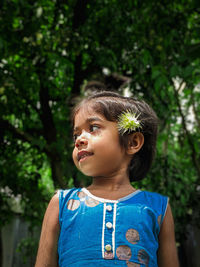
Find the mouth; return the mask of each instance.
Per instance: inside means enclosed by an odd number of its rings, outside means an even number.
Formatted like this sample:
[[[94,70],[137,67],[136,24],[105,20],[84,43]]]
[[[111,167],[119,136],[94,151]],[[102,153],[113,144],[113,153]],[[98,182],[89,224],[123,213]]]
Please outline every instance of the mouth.
[[[82,161],[84,159],[89,156],[93,155],[93,153],[92,152],[84,151],[80,151],[79,153],[78,151],[77,158],[78,162]]]

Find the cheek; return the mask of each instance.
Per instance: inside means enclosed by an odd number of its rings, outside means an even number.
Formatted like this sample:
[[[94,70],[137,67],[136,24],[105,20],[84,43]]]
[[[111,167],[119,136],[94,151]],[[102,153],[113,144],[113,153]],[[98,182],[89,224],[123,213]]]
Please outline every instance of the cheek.
[[[77,160],[76,161],[77,157],[77,154],[75,150],[75,147],[72,153],[72,158],[75,164],[76,164]]]

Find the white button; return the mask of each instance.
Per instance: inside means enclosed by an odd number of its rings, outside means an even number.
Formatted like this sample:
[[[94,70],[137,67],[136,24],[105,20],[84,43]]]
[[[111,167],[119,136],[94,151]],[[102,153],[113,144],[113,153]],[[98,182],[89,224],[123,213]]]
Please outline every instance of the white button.
[[[112,223],[111,222],[107,222],[106,225],[107,228],[111,229],[112,227]]]
[[[105,250],[109,252],[110,250],[111,252],[112,248],[110,244],[108,244],[105,246]]]
[[[106,209],[109,211],[112,211],[112,207],[113,206],[109,205],[107,207],[106,205]]]

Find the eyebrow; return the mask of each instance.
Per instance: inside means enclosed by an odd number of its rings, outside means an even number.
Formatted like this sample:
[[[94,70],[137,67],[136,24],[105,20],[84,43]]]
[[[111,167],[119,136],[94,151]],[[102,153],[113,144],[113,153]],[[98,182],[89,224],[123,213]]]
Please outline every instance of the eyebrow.
[[[103,120],[98,117],[90,117],[86,119],[86,123],[97,121],[103,122]],[[80,127],[74,127],[73,131],[77,131],[79,128]]]

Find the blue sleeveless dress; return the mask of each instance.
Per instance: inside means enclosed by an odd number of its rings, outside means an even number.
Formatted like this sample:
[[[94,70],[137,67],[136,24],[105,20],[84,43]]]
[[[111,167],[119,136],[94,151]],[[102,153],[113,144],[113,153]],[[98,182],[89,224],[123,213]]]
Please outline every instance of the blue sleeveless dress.
[[[117,200],[110,200],[97,197],[93,195],[85,188],[71,188],[73,189],[59,191],[59,213],[60,233],[58,245],[59,263],[59,267],[110,266],[121,266],[138,267],[142,266],[157,267],[158,237],[161,225],[166,212],[168,202],[168,198],[159,194],[138,190],[132,193],[127,196]]]

